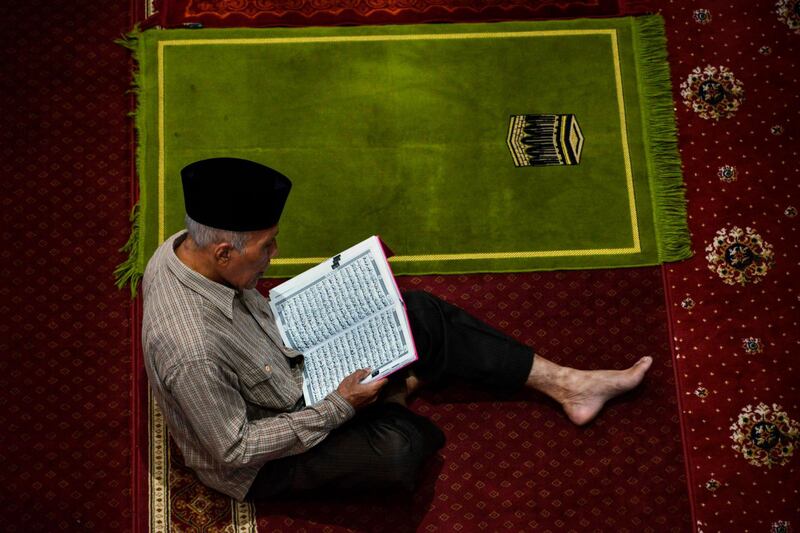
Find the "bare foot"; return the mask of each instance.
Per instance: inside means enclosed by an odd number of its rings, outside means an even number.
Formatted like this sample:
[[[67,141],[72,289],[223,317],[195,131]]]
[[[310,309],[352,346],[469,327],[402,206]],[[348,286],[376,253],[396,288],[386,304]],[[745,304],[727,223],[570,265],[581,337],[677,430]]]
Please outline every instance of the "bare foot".
[[[569,419],[577,425],[583,425],[594,419],[607,401],[638,386],[652,363],[652,357],[647,356],[642,358],[626,370],[619,371],[609,370],[587,371],[573,369],[565,376],[564,387],[568,392],[560,401]]]

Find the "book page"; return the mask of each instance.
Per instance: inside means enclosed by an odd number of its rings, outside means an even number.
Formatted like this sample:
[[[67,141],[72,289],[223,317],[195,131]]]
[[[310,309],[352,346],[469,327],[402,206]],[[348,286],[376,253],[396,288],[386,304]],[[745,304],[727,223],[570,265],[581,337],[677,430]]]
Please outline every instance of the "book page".
[[[274,288],[270,292],[270,302],[277,325],[285,344],[304,354],[304,393],[306,404],[316,403],[337,388],[343,378],[359,368],[372,368],[374,373],[363,382],[379,379],[418,359],[416,350],[402,299],[388,264],[382,243],[378,237],[373,236]]]
[[[284,343],[301,352],[306,351],[390,305],[399,299],[393,281],[382,274],[379,261],[383,257],[377,257],[371,239],[342,253],[336,267],[329,266],[330,260],[273,289],[270,293],[272,306]]]
[[[396,304],[367,319],[346,331],[332,338],[305,354],[304,365],[304,393],[307,404],[313,404],[323,399],[327,394],[336,389],[344,377],[361,368],[371,368],[382,376],[416,359],[413,349],[413,343],[402,304]]]

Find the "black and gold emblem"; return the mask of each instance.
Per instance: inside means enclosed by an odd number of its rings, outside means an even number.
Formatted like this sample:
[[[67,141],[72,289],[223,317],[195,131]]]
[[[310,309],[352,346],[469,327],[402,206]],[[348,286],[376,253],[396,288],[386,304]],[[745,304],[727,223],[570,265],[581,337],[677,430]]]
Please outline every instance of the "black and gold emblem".
[[[579,165],[584,138],[576,118],[574,114],[551,114],[549,115],[511,115],[510,120],[507,143],[515,165],[519,167],[526,166],[555,165]]]

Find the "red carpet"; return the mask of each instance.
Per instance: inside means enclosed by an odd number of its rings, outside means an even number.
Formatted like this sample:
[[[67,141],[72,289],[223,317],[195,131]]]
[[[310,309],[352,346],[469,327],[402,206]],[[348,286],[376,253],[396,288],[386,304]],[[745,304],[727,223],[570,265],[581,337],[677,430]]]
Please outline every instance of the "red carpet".
[[[256,506],[260,531],[488,531],[511,530],[544,531],[605,529],[611,531],[633,531],[646,526],[656,531],[688,531],[689,513],[675,397],[674,375],[668,348],[661,274],[659,269],[627,269],[610,271],[512,274],[473,276],[400,277],[401,289],[425,289],[457,304],[526,343],[537,346],[538,352],[552,360],[585,368],[625,368],[645,354],[657,359],[643,388],[612,403],[595,423],[581,429],[570,424],[554,403],[535,393],[522,393],[502,400],[460,386],[422,394],[411,407],[435,421],[446,433],[447,443],[413,499],[390,502],[385,499],[343,498],[332,501],[282,501]],[[175,454],[173,458],[171,519],[174,529],[231,524],[231,509],[227,499],[202,487]],[[260,286],[264,292],[275,282]]]
[[[663,8],[668,27],[681,141],[690,198],[691,223],[695,234],[695,259],[666,269],[678,375],[692,496],[693,528],[699,531],[758,530],[787,531],[800,520],[794,451],[797,434],[797,370],[789,358],[797,346],[796,217],[796,157],[798,86],[795,62],[798,20],[796,0],[758,3],[744,11],[721,2],[700,7],[670,3]],[[490,513],[506,527],[527,527],[512,519],[502,523],[506,515],[479,498],[480,512],[466,511],[462,500],[448,511],[447,480],[438,477],[419,498],[401,510],[378,506],[381,513],[406,517],[400,528],[423,526],[434,531],[458,517],[472,521]],[[259,509],[259,525],[276,529],[315,528],[315,524],[358,524],[359,507],[320,504],[317,515],[309,518],[305,510],[276,505]],[[545,514],[523,513],[541,527],[562,528],[571,522],[545,508]],[[722,241],[706,250],[721,229],[728,235],[735,225],[744,231],[739,244]],[[456,466],[468,461],[447,448],[443,455]],[[418,410],[436,409],[448,402],[428,404],[425,397],[417,405]],[[705,101],[692,100],[692,92],[705,96]],[[477,522],[489,530],[499,523]],[[529,508],[537,509],[538,499],[529,499]],[[454,282],[451,297],[463,290]],[[467,435],[466,440],[480,442],[479,435]],[[587,521],[597,528],[599,514]],[[719,84],[703,84],[715,76]],[[516,502],[509,500],[508,509],[517,509]],[[539,416],[555,416],[546,410]]]
[[[158,12],[150,21],[169,28],[190,24],[200,24],[206,27],[247,27],[370,24],[401,24],[435,22],[519,20],[608,16],[641,12],[650,4],[649,0],[397,0],[296,0],[289,2],[277,2],[266,0],[162,0],[156,4]]]
[[[675,403],[673,374],[668,351],[660,271],[643,269],[608,272],[527,274],[495,276],[431,277],[406,278],[400,282],[408,288],[423,287],[464,306],[481,317],[538,348],[541,353],[557,361],[586,368],[625,367],[646,353],[657,357],[649,389],[632,395],[624,406],[617,401],[595,425],[581,429],[572,427],[549,401],[529,394],[498,402],[484,394],[455,389],[420,398],[413,408],[438,422],[448,435],[448,445],[441,455],[441,463],[431,473],[414,500],[391,504],[385,501],[285,502],[257,507],[258,526],[270,531],[337,528],[368,530],[388,516],[404,518],[385,527],[391,531],[471,529],[477,527],[485,530],[546,528],[561,529],[572,523],[584,528],[601,524],[622,532],[653,523],[666,532],[688,529],[689,517]],[[178,450],[173,445],[169,471],[170,502],[169,519],[174,529],[222,528],[234,522],[236,511],[225,498],[204,488],[182,464]],[[146,412],[146,383],[140,382],[142,412]],[[236,18],[219,19],[216,25],[238,25]],[[636,324],[631,314],[649,317]]]
[[[467,308],[513,333],[517,329],[550,357],[589,367],[601,353],[611,358],[602,364],[621,365],[637,354],[656,349],[659,363],[641,394],[614,404],[592,428],[575,431],[548,405],[514,398],[501,404],[459,389],[420,398],[416,408],[437,415],[450,440],[439,472],[427,481],[417,499],[403,505],[375,504],[383,523],[433,530],[651,530],[743,531],[793,531],[800,523],[797,451],[791,433],[798,418],[797,307],[798,114],[800,95],[796,1],[758,1],[737,6],[716,0],[702,4],[667,2],[663,7],[667,24],[696,258],[668,268],[667,279],[694,519],[690,525],[670,398],[674,396],[664,353],[664,324],[656,274],[648,270],[587,273],[542,274],[527,290],[517,278],[427,278],[419,284],[459,302],[465,293]],[[132,501],[131,485],[146,491],[146,478],[132,478],[131,461],[144,459],[140,451],[131,452],[129,428],[130,343],[128,295],[113,288],[111,271],[124,257],[116,251],[127,240],[130,175],[128,57],[112,40],[131,27],[127,6],[113,2],[35,1],[0,4],[3,73],[2,154],[2,260],[0,360],[0,500],[4,532],[146,531],[146,501]],[[260,531],[365,529],[353,504],[318,504],[311,510],[276,504],[259,508]],[[705,115],[733,113],[730,118],[704,119],[683,104],[679,86],[696,67],[728,68],[742,85],[745,100],[698,107]],[[705,249],[719,229],[750,228],[773,248],[757,248],[758,239],[746,239],[729,253],[732,268],[721,273],[746,282],[728,286],[718,274],[726,255],[712,254],[713,273]],[[523,310],[522,300],[529,300],[543,313],[530,328],[510,313]],[[541,328],[561,345],[549,345],[534,334]],[[624,312],[618,297],[636,302],[636,312]],[[500,434],[506,435],[521,456],[512,457]],[[491,301],[474,298],[486,292],[497,296]],[[516,414],[512,420],[498,416],[503,409]],[[749,404],[755,416],[739,417]],[[737,84],[722,79],[734,96]],[[178,531],[201,531],[184,524]]]
[[[2,225],[0,315],[0,506],[3,515],[0,530],[7,532],[104,531],[131,531],[130,356],[129,294],[115,289],[112,272],[124,256],[117,251],[129,235],[130,179],[129,96],[130,65],[127,52],[112,42],[132,25],[129,9],[124,3],[105,1],[79,2],[33,0],[0,3],[0,35],[2,112],[0,116],[0,164],[2,168]]]
[[[665,9],[685,177],[688,184],[690,222],[696,255],[691,261],[667,266],[671,320],[689,467],[689,480],[697,531],[797,531],[800,527],[800,459],[796,450],[800,433],[800,366],[798,362],[798,250],[797,211],[800,207],[798,153],[800,133],[800,1],[761,1],[737,3],[716,0],[700,3],[670,2]],[[725,89],[694,111],[682,101],[697,103],[698,83],[686,83],[686,98],[679,88],[697,68]],[[738,227],[743,235],[735,242],[715,241],[720,230],[726,237]]]

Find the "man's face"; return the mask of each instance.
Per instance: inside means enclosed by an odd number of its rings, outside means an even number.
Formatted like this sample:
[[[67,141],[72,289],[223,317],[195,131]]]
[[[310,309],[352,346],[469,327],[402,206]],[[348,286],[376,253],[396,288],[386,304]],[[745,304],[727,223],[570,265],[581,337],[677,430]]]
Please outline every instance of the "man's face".
[[[268,229],[252,232],[246,246],[243,251],[231,250],[227,263],[222,273],[225,280],[229,285],[239,290],[253,289],[268,266],[272,258],[276,256],[278,252],[277,238],[278,225]]]

